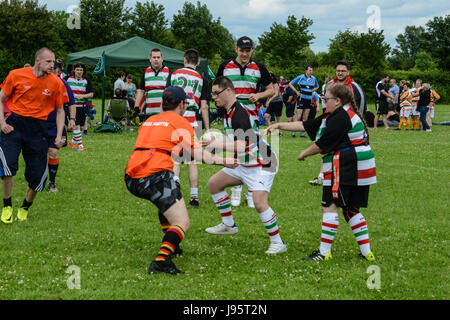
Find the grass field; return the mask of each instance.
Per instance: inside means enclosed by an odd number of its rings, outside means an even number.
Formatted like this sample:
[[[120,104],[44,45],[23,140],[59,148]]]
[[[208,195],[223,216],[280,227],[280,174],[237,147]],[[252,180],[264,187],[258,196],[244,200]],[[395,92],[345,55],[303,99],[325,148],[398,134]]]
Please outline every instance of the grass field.
[[[376,156],[378,183],[371,188],[369,207],[362,211],[368,222],[372,248],[377,260],[371,263],[357,259],[358,247],[351,231],[341,215],[339,229],[333,245],[333,261],[318,263],[305,262],[301,259],[318,248],[321,229],[320,188],[310,186],[307,181],[317,175],[320,164],[319,156],[308,158],[305,163],[296,161],[298,154],[312,142],[304,138],[292,138],[286,133],[280,140],[280,168],[271,191],[270,204],[278,215],[280,232],[288,247],[287,253],[269,257],[264,253],[269,243],[265,230],[255,211],[243,205],[233,211],[240,232],[232,236],[215,236],[205,233],[204,229],[221,221],[207,188],[207,179],[221,168],[214,166],[200,165],[200,209],[190,209],[191,227],[182,244],[185,255],[175,259],[175,265],[186,273],[178,276],[147,274],[148,265],[157,253],[162,236],[155,207],[150,203],[132,196],[126,189],[123,180],[124,169],[135,142],[137,131],[115,134],[89,132],[84,138],[85,152],[74,152],[69,147],[61,151],[61,163],[57,179],[58,193],[41,192],[31,208],[28,221],[0,226],[0,299],[277,299],[286,300],[309,299],[449,299],[449,244],[450,126],[433,126],[431,133],[398,131],[370,130],[372,146]],[[13,191],[13,205],[16,209],[23,200],[25,189],[22,161]],[[379,266],[381,285],[379,290],[369,289],[366,282],[370,275],[367,271],[371,265]],[[71,265],[80,269],[80,289],[69,289],[67,281],[72,274],[67,272]],[[450,105],[436,107],[436,122],[450,120]],[[190,194],[185,166],[182,173],[182,194]]]

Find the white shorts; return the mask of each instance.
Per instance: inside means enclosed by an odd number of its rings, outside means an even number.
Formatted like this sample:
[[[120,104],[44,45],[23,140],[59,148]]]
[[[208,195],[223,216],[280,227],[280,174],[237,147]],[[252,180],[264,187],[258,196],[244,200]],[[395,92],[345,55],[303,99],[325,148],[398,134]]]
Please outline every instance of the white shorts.
[[[249,191],[265,191],[270,192],[274,179],[276,174],[265,170],[261,167],[245,167],[241,165],[233,169],[227,168],[223,168],[222,171],[226,174],[241,181],[246,186]]]
[[[400,111],[400,117],[403,118],[409,118],[411,116],[412,112],[412,108],[410,107],[402,107]]]
[[[412,110],[412,116],[420,116],[420,112],[418,111],[417,110],[417,106],[414,107],[413,105]]]

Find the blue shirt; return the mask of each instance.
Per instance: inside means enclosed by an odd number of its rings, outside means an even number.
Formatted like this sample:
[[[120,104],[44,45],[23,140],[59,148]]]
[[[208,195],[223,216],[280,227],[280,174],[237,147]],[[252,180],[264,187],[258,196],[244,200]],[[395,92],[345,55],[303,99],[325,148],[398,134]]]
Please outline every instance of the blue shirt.
[[[395,97],[396,94],[399,94],[400,90],[398,86],[395,84],[394,86],[389,89],[389,92]],[[399,99],[399,96],[397,96],[397,98],[395,102],[396,103],[398,103]]]
[[[57,109],[55,108],[49,115],[47,119],[47,125],[48,135],[51,136],[56,136],[57,132],[56,117],[57,113]],[[70,106],[75,104],[75,99],[72,90],[68,84],[64,79],[60,78],[61,80],[64,84],[66,88],[68,94],[69,102],[64,105],[65,106]],[[65,133],[65,128],[64,131]]]
[[[306,74],[302,74],[290,82],[294,85],[298,84],[300,86],[301,90],[301,94],[300,99],[311,100],[312,98],[312,90],[317,87],[319,86],[317,79],[312,74],[310,78],[307,78]]]

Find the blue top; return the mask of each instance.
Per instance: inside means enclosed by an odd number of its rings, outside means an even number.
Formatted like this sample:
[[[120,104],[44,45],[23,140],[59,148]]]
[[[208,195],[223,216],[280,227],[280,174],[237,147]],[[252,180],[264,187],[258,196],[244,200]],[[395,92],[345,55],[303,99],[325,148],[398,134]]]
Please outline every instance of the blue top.
[[[56,136],[57,131],[56,118],[57,112],[57,108],[55,108],[49,115],[47,119],[47,125],[48,135],[51,136]],[[75,104],[75,100],[72,89],[70,87],[66,81],[66,80],[60,78],[61,80],[64,84],[66,88],[68,94],[69,102],[64,105],[65,106],[70,106]]]
[[[301,90],[301,94],[300,98],[302,99],[311,100],[312,98],[312,91],[314,88],[319,86],[317,79],[312,75],[309,79],[306,75],[307,74],[303,74],[291,81],[292,85],[296,85],[297,84],[300,86]]]
[[[396,94],[399,94],[400,90],[398,86],[396,84],[388,90],[390,91],[388,92],[392,92],[390,93],[395,97]],[[399,99],[399,96],[397,96],[397,98],[395,102],[396,103],[398,103]]]

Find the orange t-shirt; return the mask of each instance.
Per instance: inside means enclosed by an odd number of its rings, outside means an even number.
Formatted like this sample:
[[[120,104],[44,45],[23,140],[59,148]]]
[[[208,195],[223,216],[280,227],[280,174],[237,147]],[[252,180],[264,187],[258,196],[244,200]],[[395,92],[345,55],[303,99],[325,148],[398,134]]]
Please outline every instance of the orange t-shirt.
[[[157,115],[153,115],[144,122],[139,129],[139,134],[133,152],[130,157],[125,171],[131,178],[139,178],[146,177],[154,173],[161,171],[173,171],[173,160],[171,154],[178,155],[182,149],[188,152],[195,148],[201,148],[198,142],[193,128],[186,119],[174,112],[168,111]]]
[[[2,84],[2,91],[9,97],[8,104],[10,111],[22,116],[43,120],[47,119],[49,114],[56,108],[62,107],[64,103],[69,102],[67,91],[62,81],[55,74],[50,74],[43,78],[39,78],[34,75],[32,71],[32,67],[17,69],[10,71],[7,77]]]

